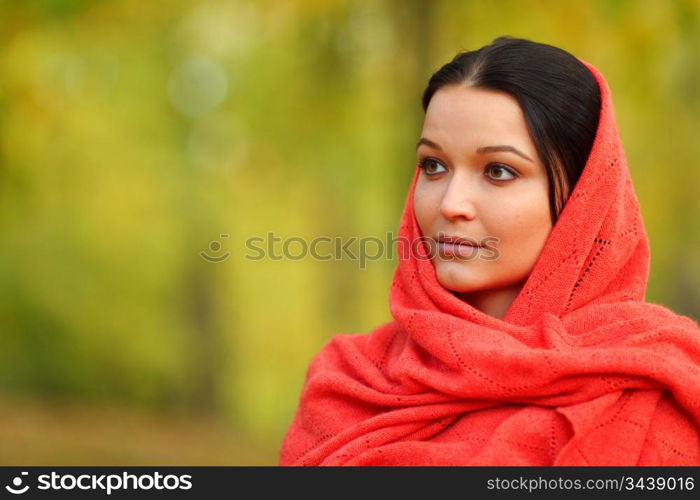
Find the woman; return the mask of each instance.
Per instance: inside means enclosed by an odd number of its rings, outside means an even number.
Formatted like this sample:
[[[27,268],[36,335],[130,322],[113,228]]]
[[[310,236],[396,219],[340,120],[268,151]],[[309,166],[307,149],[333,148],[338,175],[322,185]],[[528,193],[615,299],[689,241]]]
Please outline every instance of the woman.
[[[423,98],[425,117],[418,149],[418,161],[399,228],[401,251],[390,294],[392,320],[367,335],[337,335],[316,355],[309,367],[298,410],[281,448],[281,465],[700,465],[700,330],[694,321],[644,299],[649,267],[649,245],[614,118],[610,90],[596,68],[555,47],[503,36],[484,48],[458,55],[432,76]]]

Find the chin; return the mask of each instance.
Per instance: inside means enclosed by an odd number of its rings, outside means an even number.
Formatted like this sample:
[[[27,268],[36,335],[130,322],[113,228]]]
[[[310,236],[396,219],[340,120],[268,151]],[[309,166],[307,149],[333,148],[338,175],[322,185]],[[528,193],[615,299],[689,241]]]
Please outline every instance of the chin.
[[[438,282],[445,288],[451,291],[460,293],[465,292],[470,292],[488,288],[489,283],[484,280],[472,271],[461,268],[459,264],[441,263],[436,266],[436,274]]]
[[[465,293],[490,290],[508,289],[514,287],[522,287],[529,276],[527,273],[522,273],[494,274],[495,269],[485,269],[473,266],[469,266],[469,263],[458,263],[440,262],[435,265],[437,279],[441,286],[453,292],[460,293]]]

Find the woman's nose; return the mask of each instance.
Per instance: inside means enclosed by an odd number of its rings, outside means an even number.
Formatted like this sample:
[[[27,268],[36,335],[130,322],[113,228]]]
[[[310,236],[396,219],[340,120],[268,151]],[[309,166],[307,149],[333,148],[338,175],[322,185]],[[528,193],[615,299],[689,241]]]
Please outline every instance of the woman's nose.
[[[476,214],[475,207],[475,188],[473,180],[467,175],[460,175],[455,173],[452,177],[444,193],[440,206],[440,213],[447,219],[453,219],[462,217],[468,220],[474,219]]]

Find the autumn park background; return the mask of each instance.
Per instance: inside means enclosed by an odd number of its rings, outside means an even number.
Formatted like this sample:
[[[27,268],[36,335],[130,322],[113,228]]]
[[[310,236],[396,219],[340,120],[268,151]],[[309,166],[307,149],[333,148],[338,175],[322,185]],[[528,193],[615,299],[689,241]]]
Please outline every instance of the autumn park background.
[[[652,246],[652,265],[647,299],[700,319],[700,2],[692,0],[489,1],[341,0],[0,0],[0,464],[14,465],[272,465],[295,410],[308,361],[334,333],[366,332],[389,319],[388,293],[396,258],[376,259],[362,268],[355,260],[248,260],[244,242],[251,237],[378,237],[395,232],[415,163],[415,144],[423,121],[420,97],[430,75],[459,51],[476,49],[505,34],[557,45],[600,68],[611,86],[618,122]]]

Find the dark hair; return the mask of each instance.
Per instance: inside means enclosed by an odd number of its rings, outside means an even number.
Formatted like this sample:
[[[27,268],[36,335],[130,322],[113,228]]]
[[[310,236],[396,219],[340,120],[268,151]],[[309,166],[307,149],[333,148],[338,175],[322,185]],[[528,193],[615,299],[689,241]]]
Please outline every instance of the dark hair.
[[[585,167],[597,131],[600,109],[600,90],[594,76],[584,64],[568,52],[553,46],[522,39],[505,36],[494,39],[492,43],[477,50],[460,53],[431,76],[422,98],[423,108],[426,112],[430,101],[436,91],[444,85],[461,84],[507,92],[517,99],[523,111],[531,137],[544,164],[549,180],[549,199],[552,222],[556,221],[568,197]]]

